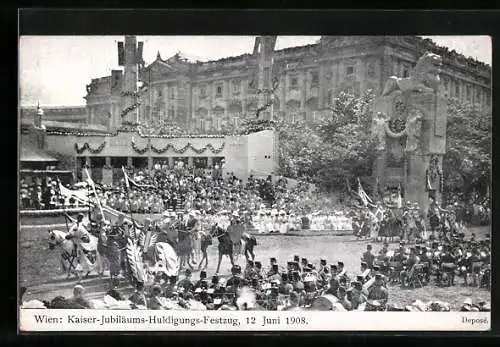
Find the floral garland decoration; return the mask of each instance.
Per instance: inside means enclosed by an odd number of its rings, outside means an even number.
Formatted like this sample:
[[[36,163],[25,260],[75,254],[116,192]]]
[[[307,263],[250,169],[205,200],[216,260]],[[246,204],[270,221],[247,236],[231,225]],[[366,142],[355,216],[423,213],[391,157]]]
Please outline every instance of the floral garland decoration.
[[[397,139],[402,137],[402,136],[406,135],[406,126],[402,131],[398,132],[395,132],[390,129],[389,123],[387,120],[384,125],[385,131],[386,133],[389,137]]]
[[[78,154],[80,154],[87,150],[91,153],[93,154],[97,154],[101,152],[104,148],[106,144],[106,141],[103,142],[103,143],[96,148],[95,149],[91,148],[89,144],[86,142],[83,146],[79,148],[77,143],[75,143],[75,149]]]
[[[215,154],[219,154],[224,148],[226,143],[222,143],[221,147],[217,148],[215,148],[212,144],[208,144],[208,145],[199,149],[196,149],[191,143],[187,143],[184,147],[180,148],[175,148],[175,146],[171,144],[167,144],[165,147],[161,148],[157,148],[152,145],[151,146],[152,151],[158,154],[161,154],[165,152],[170,148],[171,148],[174,153],[181,154],[185,153],[190,147],[195,153],[200,154],[204,153],[207,149],[209,149]]]
[[[113,132],[84,132],[80,130],[58,129],[47,129],[47,135],[66,136],[89,137],[116,137],[120,133],[137,133],[143,138],[162,138],[166,139],[183,138],[223,138],[227,135],[219,134],[190,134],[168,135],[148,135],[144,134],[139,130],[133,129],[132,123],[130,123],[130,127],[119,129]]]
[[[145,147],[141,149],[135,144],[134,140],[132,140],[131,143],[132,147],[136,153],[141,154],[143,154],[147,152],[148,150],[148,146],[145,146]]]

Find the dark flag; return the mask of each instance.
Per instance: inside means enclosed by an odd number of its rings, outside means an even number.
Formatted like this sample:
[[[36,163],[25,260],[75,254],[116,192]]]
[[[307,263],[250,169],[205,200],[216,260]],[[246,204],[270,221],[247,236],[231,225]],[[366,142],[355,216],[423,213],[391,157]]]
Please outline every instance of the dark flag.
[[[118,42],[118,65],[120,66],[124,66],[124,43],[122,42]]]

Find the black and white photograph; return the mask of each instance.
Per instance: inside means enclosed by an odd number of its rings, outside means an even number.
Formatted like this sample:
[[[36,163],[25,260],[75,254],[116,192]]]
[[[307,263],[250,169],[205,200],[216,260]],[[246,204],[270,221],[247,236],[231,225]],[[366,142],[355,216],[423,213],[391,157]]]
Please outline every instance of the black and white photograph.
[[[211,311],[227,311],[216,317],[235,317],[242,311],[254,311],[256,317],[222,318],[231,329],[264,329],[283,323],[294,329],[312,329],[311,312],[336,311],[322,314],[321,329],[328,329],[328,317],[344,317],[364,311],[378,311],[380,315],[455,312],[473,328],[488,330],[483,313],[491,310],[492,45],[490,36],[19,36],[19,229],[18,234],[19,312],[36,312],[20,330],[38,330],[30,324],[41,323],[54,330],[71,329],[65,325],[90,323],[86,328],[124,324],[127,330],[137,329],[133,324],[153,325],[161,331],[160,320],[174,329],[184,325],[206,324]],[[198,322],[178,315],[187,311],[197,311]],[[130,318],[134,312],[152,314],[145,318]],[[88,317],[92,310],[106,313]]]

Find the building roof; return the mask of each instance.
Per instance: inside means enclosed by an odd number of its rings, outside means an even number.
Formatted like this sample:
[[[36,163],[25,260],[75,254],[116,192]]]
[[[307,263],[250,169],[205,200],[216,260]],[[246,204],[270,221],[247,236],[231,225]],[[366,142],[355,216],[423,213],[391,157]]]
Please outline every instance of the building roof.
[[[32,143],[26,142],[21,146],[20,151],[20,161],[23,162],[59,162],[56,158],[47,153],[43,150],[36,148]]]
[[[68,118],[69,117],[73,118],[76,117],[86,117],[86,106],[51,106],[45,107],[41,106],[44,113],[42,118],[52,120]],[[36,111],[37,107],[35,106],[22,106],[20,111],[21,113],[21,117],[32,117]]]

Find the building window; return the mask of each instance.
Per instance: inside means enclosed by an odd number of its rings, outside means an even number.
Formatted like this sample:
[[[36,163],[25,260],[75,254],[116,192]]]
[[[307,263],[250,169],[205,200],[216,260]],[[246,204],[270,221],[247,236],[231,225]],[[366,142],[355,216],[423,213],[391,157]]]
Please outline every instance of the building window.
[[[200,98],[205,98],[207,94],[206,86],[201,86],[200,89]]]
[[[241,89],[241,85],[240,81],[233,81],[232,84],[232,90],[233,94],[239,94]]]
[[[311,75],[311,86],[315,86],[319,85],[319,76],[318,72],[312,72]]]
[[[222,97],[222,85],[217,85],[216,88],[216,96],[217,98]]]
[[[298,77],[294,76],[293,75],[290,79],[290,89],[297,89],[298,87]]]
[[[162,92],[160,88],[157,92],[157,96],[160,97],[162,96]]]
[[[472,95],[471,86],[469,85],[467,85],[466,90],[466,95],[467,101],[471,101]]]
[[[457,80],[455,83],[455,97],[460,98],[460,88],[459,83]]]
[[[346,69],[346,75],[347,77],[355,75],[354,74],[354,70],[355,72],[354,66],[347,66]]]
[[[170,89],[170,97],[171,99],[175,99],[175,89],[176,88],[172,87]]]
[[[367,73],[368,77],[372,78],[375,77],[375,63],[373,62],[369,62],[367,65]]]
[[[175,111],[174,107],[171,107],[168,111],[168,118],[169,120],[173,120],[175,116]]]
[[[409,77],[410,74],[409,73],[410,70],[408,66],[405,65],[403,68],[403,76],[401,77],[405,78]]]
[[[486,105],[489,106],[490,106],[491,102],[491,97],[489,91],[486,91]]]
[[[475,101],[476,103],[480,103],[481,101],[481,89],[479,88],[476,89],[476,94]]]

